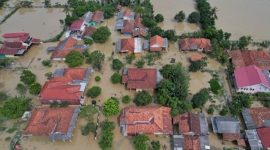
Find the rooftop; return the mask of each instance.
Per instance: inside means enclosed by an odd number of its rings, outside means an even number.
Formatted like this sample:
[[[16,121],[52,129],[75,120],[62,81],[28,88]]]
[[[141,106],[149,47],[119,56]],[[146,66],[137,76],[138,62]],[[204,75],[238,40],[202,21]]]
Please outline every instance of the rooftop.
[[[250,129],[254,129],[262,127],[270,127],[270,109],[265,107],[254,107],[252,108],[246,109],[242,111],[242,114],[247,128]]]
[[[261,128],[257,129],[257,132],[262,144],[264,149],[266,149],[270,148],[270,127],[266,128]]]
[[[179,42],[179,46],[180,50],[192,50],[203,49],[203,51],[210,51],[211,49],[211,43],[209,39],[201,38],[184,38],[186,39],[181,39]]]
[[[71,23],[70,30],[80,30],[82,25],[84,24],[84,20],[80,19],[79,20],[75,20],[72,24]]]
[[[216,133],[220,133],[224,134],[225,133],[240,133],[240,123],[238,119],[233,117],[221,116],[218,116],[211,118],[211,120],[213,128],[213,132]]]

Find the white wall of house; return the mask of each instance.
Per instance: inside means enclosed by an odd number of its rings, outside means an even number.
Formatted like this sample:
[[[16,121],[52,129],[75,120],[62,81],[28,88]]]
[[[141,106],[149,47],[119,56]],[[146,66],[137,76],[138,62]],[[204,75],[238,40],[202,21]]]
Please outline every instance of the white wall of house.
[[[65,61],[65,58],[52,58],[53,61]]]
[[[241,87],[237,88],[236,90],[237,92],[250,93],[265,92],[270,92],[270,88],[265,86],[262,84],[256,84],[256,85]]]

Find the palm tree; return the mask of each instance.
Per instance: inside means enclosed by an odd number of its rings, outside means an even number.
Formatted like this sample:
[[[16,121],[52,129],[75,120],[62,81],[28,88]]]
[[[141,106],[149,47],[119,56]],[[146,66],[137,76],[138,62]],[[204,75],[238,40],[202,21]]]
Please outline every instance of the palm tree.
[[[214,17],[216,20],[218,18],[216,14],[217,10],[218,12],[217,7],[215,7],[211,9],[211,13]]]
[[[66,4],[65,3],[63,11],[66,15],[70,15],[69,6]]]

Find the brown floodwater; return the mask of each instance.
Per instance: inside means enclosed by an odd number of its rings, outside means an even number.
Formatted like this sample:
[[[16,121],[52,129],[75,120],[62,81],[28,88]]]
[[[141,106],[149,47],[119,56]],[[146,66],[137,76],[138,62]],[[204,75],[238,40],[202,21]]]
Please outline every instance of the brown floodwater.
[[[54,37],[56,35],[61,32],[62,28],[60,24],[59,20],[65,18],[65,14],[63,11],[63,9],[57,8],[21,8],[14,14],[4,23],[0,25],[0,34],[2,34],[6,32],[28,32],[34,37],[44,40]]]

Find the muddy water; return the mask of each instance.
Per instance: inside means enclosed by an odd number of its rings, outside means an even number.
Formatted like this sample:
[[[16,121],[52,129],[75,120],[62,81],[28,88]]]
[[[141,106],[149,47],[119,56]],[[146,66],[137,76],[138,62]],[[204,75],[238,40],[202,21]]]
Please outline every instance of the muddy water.
[[[6,32],[28,32],[33,36],[40,39],[45,40],[53,37],[59,33],[60,31],[61,33],[62,28],[59,21],[60,19],[64,19],[65,15],[63,11],[63,9],[55,8],[51,8],[47,9],[43,8],[35,8],[37,9],[31,8],[21,8],[14,14],[4,23],[0,26],[0,33],[2,34]]]
[[[165,29],[175,29],[178,34],[199,30],[199,28],[197,25],[188,23],[186,21],[182,23],[178,23],[173,19],[176,13],[177,13],[182,10],[185,12],[186,16],[187,17],[191,12],[195,11],[194,2],[195,1],[189,0],[171,0],[167,1],[163,0],[152,0],[154,7],[155,14],[160,13],[164,16],[164,22],[159,24],[160,26],[161,27]]]

